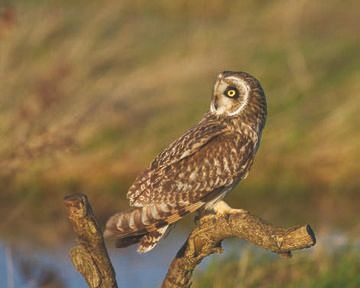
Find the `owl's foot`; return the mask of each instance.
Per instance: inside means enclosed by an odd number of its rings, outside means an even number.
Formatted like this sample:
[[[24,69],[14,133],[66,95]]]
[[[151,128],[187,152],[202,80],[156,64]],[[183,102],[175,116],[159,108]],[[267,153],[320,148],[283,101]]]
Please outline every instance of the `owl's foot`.
[[[200,224],[200,220],[205,218],[208,217],[213,217],[213,215],[212,211],[207,210],[202,207],[203,208],[201,208],[196,211],[197,213],[194,218],[194,221],[195,225],[199,225]]]
[[[212,208],[215,213],[217,218],[231,214],[245,213],[248,211],[241,209],[236,209],[232,208],[225,202],[221,200],[221,201],[216,202],[216,203]]]

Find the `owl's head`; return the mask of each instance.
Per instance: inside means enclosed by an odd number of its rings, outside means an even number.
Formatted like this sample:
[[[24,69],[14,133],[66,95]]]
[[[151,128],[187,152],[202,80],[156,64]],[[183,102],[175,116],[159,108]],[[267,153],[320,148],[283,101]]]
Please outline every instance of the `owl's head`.
[[[210,112],[219,115],[227,117],[236,117],[240,116],[245,120],[251,122],[247,124],[256,124],[261,126],[262,129],[265,124],[265,120],[267,112],[265,94],[258,80],[246,72],[238,72],[224,71],[218,75],[214,88],[213,98],[212,99],[210,108]]]

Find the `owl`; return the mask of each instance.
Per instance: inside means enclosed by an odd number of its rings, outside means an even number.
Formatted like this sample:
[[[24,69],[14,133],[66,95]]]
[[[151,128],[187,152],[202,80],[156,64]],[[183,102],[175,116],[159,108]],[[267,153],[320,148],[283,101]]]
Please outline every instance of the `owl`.
[[[265,95],[259,81],[248,73],[226,71],[219,74],[215,83],[210,108],[200,121],[167,147],[164,151],[160,153],[144,171],[140,173],[127,193],[131,208],[113,215],[108,221],[104,233],[105,238],[117,239],[116,247],[125,247],[140,242],[138,249],[139,254],[152,250],[173,224],[184,216],[197,210],[223,215],[235,211],[222,200],[240,181],[248,176],[260,143],[262,131],[265,125],[267,110]]]

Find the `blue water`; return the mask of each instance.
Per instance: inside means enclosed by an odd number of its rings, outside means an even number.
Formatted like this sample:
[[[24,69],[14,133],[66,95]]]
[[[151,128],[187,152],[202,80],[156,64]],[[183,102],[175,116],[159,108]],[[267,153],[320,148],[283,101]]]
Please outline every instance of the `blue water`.
[[[40,286],[38,280],[43,276],[46,271],[54,271],[65,287],[87,287],[86,283],[82,276],[75,270],[68,255],[70,250],[75,244],[65,247],[49,249],[33,249],[15,248],[4,242],[0,242],[0,288],[32,288]],[[187,238],[185,233],[172,233],[164,240],[152,251],[146,254],[141,255],[136,252],[136,246],[124,249],[119,249],[109,248],[109,252],[112,263],[116,272],[118,287],[159,287],[166,274],[168,267],[178,250]],[[30,263],[31,277],[26,278],[21,271],[22,263]],[[109,247],[114,243],[108,243]]]

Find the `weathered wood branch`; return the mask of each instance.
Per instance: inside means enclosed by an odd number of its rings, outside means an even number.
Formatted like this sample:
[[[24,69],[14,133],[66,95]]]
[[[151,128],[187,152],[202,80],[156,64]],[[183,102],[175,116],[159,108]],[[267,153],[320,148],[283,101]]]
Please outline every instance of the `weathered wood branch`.
[[[197,265],[206,257],[214,253],[219,253],[223,251],[221,244],[223,239],[234,237],[245,239],[258,246],[278,254],[279,256],[287,258],[291,257],[291,251],[310,247],[316,244],[315,234],[309,225],[286,228],[281,227],[271,224],[260,218],[244,210],[239,210],[239,212],[219,217],[212,215],[208,215],[200,218],[198,226],[192,232],[185,243],[174,258],[170,266],[167,274],[162,284],[162,288],[173,287],[190,287],[192,274]]]
[[[117,287],[115,273],[104,244],[101,230],[98,225],[87,198],[85,194],[75,194],[77,195],[66,196],[64,202],[72,225],[74,230],[77,235],[78,245],[71,250],[70,255],[73,264],[77,271],[82,274],[90,288],[113,288]]]
[[[310,247],[315,245],[316,241],[314,233],[309,225],[286,228],[274,225],[244,210],[238,210],[238,212],[222,216],[206,215],[201,217],[197,226],[192,232],[172,262],[162,285],[163,288],[174,287],[190,287],[192,274],[197,265],[206,257],[214,253],[222,253],[221,241],[227,238],[236,237],[244,239],[258,246],[278,254],[282,257],[289,258],[292,251]],[[108,255],[101,232],[86,196],[83,193],[65,197],[64,202],[68,212],[73,228],[77,235],[79,245],[72,249],[70,255],[75,268],[83,275],[89,287],[113,287],[117,287],[114,270]]]

